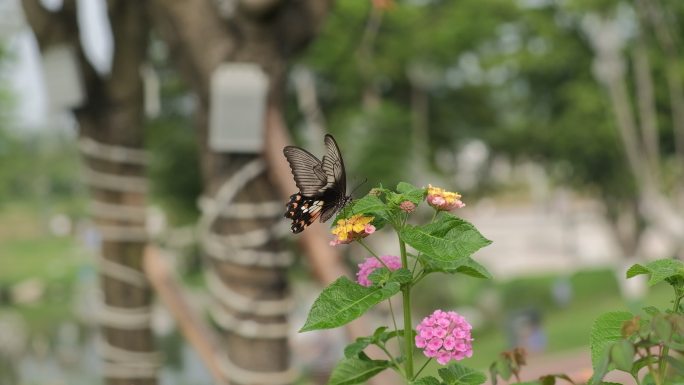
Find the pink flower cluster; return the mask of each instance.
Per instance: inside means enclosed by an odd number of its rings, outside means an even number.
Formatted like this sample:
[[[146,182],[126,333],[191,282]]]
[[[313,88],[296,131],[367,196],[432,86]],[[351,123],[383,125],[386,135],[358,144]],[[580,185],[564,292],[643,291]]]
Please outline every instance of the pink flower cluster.
[[[401,210],[407,213],[410,213],[414,211],[416,207],[416,205],[412,202],[407,200],[402,202],[401,202],[400,206]]]
[[[372,282],[368,278],[371,273],[377,269],[384,267],[375,257],[370,257],[365,259],[362,263],[358,264],[359,270],[357,274],[357,282],[361,285],[367,287],[372,286]],[[390,271],[394,271],[401,268],[401,261],[399,257],[390,255],[387,255],[378,257],[386,264]]]
[[[461,195],[455,192],[447,191],[441,188],[435,187],[428,184],[426,200],[428,204],[437,210],[444,211],[450,211],[456,209],[465,207],[465,203],[461,202]]]
[[[472,344],[471,331],[472,327],[462,316],[455,312],[451,311],[445,312],[441,310],[436,310],[432,315],[425,317],[422,321],[416,328],[417,334],[415,338],[415,343],[418,348],[424,349],[424,355],[431,358],[436,358],[437,362],[442,365],[446,365],[452,359],[458,361],[464,358],[472,356]]]

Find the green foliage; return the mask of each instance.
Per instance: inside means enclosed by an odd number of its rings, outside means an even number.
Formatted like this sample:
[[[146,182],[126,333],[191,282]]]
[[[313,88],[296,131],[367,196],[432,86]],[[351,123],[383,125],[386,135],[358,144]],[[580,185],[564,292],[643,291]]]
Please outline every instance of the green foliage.
[[[679,288],[684,288],[684,263],[681,261],[673,259],[663,259],[651,262],[645,265],[635,264],[626,273],[627,278],[631,278],[638,275],[645,274],[650,275],[648,283],[651,287],[652,286],[663,281],[666,281],[676,289]]]
[[[478,385],[486,380],[485,375],[461,365],[453,364],[439,371],[442,382],[433,377],[417,378],[413,371],[413,355],[415,334],[412,328],[410,298],[413,285],[432,273],[462,274],[482,278],[491,276],[485,269],[471,258],[472,253],[492,242],[482,236],[473,225],[448,213],[435,216],[430,224],[418,226],[407,224],[410,213],[401,209],[402,202],[409,201],[418,206],[425,198],[427,190],[401,181],[395,190],[380,187],[372,189],[368,195],[352,202],[336,219],[334,226],[343,226],[361,216],[361,220],[368,221],[372,215],[374,225],[391,227],[396,233],[400,243],[402,267],[392,271],[386,266],[374,269],[368,276],[373,286],[365,287],[343,276],[324,289],[315,301],[300,332],[341,326],[357,318],[381,301],[390,299],[395,294],[402,293],[405,330],[398,329],[389,331],[387,327],[381,326],[370,336],[358,338],[344,349],[344,358],[333,371],[329,384],[352,384],[364,381],[383,370],[391,367],[403,375],[406,381],[414,384],[463,385]],[[389,360],[371,360],[363,350],[374,344],[387,354]],[[385,345],[392,338],[398,338],[403,346],[401,357],[394,357]],[[344,228],[350,239],[359,241],[368,234],[359,235]],[[417,251],[417,255],[407,253],[407,244]],[[373,256],[378,256],[363,243]]]
[[[482,236],[473,225],[466,221],[446,213],[439,216],[436,222],[425,225],[417,226],[407,225],[400,233],[400,238],[409,245],[431,260],[438,269],[448,270],[453,263],[468,257],[481,248],[492,243]]]
[[[485,374],[475,370],[459,364],[450,364],[447,368],[439,369],[438,373],[443,380],[443,385],[478,385],[483,383],[487,380]]]
[[[368,360],[356,358],[345,358],[338,363],[334,369],[328,382],[328,385],[348,385],[361,383],[372,377],[382,371],[390,367],[390,362],[385,360]]]
[[[340,277],[323,291],[313,304],[304,326],[301,328],[300,332],[337,327],[341,326],[359,317],[373,306],[399,292],[400,286],[399,282],[389,281],[382,287],[375,286],[366,288],[344,277]]]
[[[623,338],[622,331],[623,324],[634,317],[630,312],[618,311],[620,312],[611,312],[601,315],[595,322],[590,334],[590,345],[592,362],[592,366],[594,370],[594,380],[599,380],[609,369],[610,358],[609,355],[613,344]]]

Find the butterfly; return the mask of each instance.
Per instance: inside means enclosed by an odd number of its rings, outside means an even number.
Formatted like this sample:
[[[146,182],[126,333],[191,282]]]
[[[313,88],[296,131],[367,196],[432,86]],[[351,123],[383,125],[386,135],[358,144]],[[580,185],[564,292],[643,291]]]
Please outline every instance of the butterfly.
[[[291,231],[295,233],[300,233],[318,218],[323,222],[327,221],[352,198],[346,195],[346,175],[343,160],[338,146],[334,138],[328,134],[325,138],[326,153],[321,160],[302,148],[294,146],[285,146],[283,152],[289,163],[296,185],[300,191],[290,196],[284,216],[292,220]]]

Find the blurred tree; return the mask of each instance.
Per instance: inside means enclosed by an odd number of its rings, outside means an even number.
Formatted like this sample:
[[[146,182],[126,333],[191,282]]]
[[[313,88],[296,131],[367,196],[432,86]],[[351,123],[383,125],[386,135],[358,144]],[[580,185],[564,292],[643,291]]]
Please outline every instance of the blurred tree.
[[[144,177],[147,159],[142,151],[143,89],[140,73],[147,49],[148,31],[144,2],[111,1],[103,3],[113,47],[108,68],[98,68],[88,59],[84,43],[92,25],[79,21],[79,9],[85,5],[74,0],[65,0],[53,10],[47,9],[39,0],[23,0],[22,4],[27,19],[34,33],[48,70],[55,70],[48,77],[48,89],[54,105],[70,109],[78,124],[81,151],[84,156],[86,182],[90,188],[92,203],[92,215],[97,225],[102,242],[99,264],[103,297],[97,316],[103,332],[99,352],[103,360],[103,373],[107,384],[156,385],[159,356],[154,350],[150,321],[152,294],[142,270],[143,248],[147,240],[145,209],[148,183]]]
[[[411,178],[420,184],[428,171],[454,173],[456,156],[441,157],[439,153],[454,154],[470,137],[484,139],[494,156],[503,155],[514,161],[530,160],[545,166],[555,183],[567,184],[601,199],[625,256],[635,256],[646,226],[667,223],[681,230],[681,220],[662,214],[680,212],[676,189],[682,170],[675,147],[680,103],[682,68],[678,40],[682,33],[683,3],[671,0],[533,1],[463,1],[394,1],[379,23],[373,24],[373,12],[367,3],[343,2],[334,12],[324,33],[301,63],[318,75],[322,109],[331,130],[352,143],[351,175],[368,175],[372,180],[406,174],[408,163],[427,163],[413,170]],[[618,52],[620,61],[625,61],[622,110],[635,108],[631,118],[636,145],[625,147],[625,118],[616,110],[615,96],[605,92],[596,80],[595,53],[586,25],[596,19],[614,19],[625,42]],[[365,112],[369,93],[381,101],[370,104],[393,110],[393,120],[380,119],[380,115]],[[646,188],[660,194],[645,194],[645,175],[658,176],[657,187]],[[374,29],[372,43],[368,43],[363,27]],[[661,209],[643,212],[650,202]],[[638,154],[638,160],[627,162],[630,152]],[[387,147],[400,150],[386,154],[380,152]],[[366,131],[369,126],[376,130],[372,135]],[[642,169],[635,164],[653,165]]]

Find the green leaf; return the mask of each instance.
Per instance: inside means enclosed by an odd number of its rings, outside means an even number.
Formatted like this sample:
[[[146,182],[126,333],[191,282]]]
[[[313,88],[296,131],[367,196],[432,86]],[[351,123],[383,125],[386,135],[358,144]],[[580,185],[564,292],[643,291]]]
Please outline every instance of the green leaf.
[[[610,351],[611,360],[615,365],[616,369],[628,372],[631,372],[634,360],[635,350],[633,345],[627,340],[622,339],[613,344]]]
[[[396,189],[398,193],[388,192],[387,197],[387,201],[397,206],[402,202],[406,201],[410,201],[417,205],[421,203],[425,198],[426,193],[426,189],[422,188],[418,188],[408,183],[400,182]]]
[[[385,342],[387,342],[389,339],[397,337],[397,336],[402,337],[404,336],[404,329],[400,329],[396,331],[386,332],[383,333],[378,337],[378,341]],[[415,332],[414,330],[410,330],[411,336],[409,337],[411,340],[415,339]]]
[[[300,332],[338,327],[347,323],[359,317],[374,305],[396,294],[400,289],[400,284],[396,282],[389,282],[383,287],[374,286],[369,288],[361,286],[345,277],[341,277],[324,289],[314,303],[309,313],[306,321]]]
[[[386,330],[389,328],[386,326],[379,326],[374,332],[371,338],[374,343],[381,341],[382,336],[387,333],[386,332]]]
[[[331,226],[337,225],[338,219],[347,218],[355,214],[360,214],[374,217],[373,223],[379,230],[389,218],[388,208],[382,200],[376,196],[371,195],[367,195],[359,199],[353,201],[346,206],[336,217]]]
[[[483,237],[480,233],[473,225],[466,221],[449,214],[440,216],[436,222],[421,226],[416,226],[408,225],[401,231],[400,236],[402,240],[415,249],[438,262],[451,262],[468,257],[481,248],[490,244],[491,241]]]
[[[363,360],[355,358],[345,358],[339,362],[332,372],[332,373],[327,385],[348,385],[361,383],[372,377],[382,371],[390,367],[390,362],[385,360]]]
[[[426,376],[419,379],[415,381],[411,381],[409,385],[440,385],[440,383],[438,379],[434,377],[430,376]]]
[[[544,376],[540,378],[540,382],[544,385],[552,385],[556,384],[556,379],[561,379],[569,383],[574,383],[573,381],[568,375],[564,374],[550,374]]]
[[[651,321],[651,325],[657,337],[659,337],[661,341],[668,341],[672,338],[673,326],[669,319],[664,314],[654,315]]]
[[[412,278],[412,273],[407,269],[401,268],[390,272],[387,268],[383,267],[373,271],[369,276],[370,281],[375,285],[379,286],[383,286],[390,282],[395,282],[401,284],[411,282]]]
[[[485,374],[481,372],[459,364],[454,363],[445,368],[439,369],[438,372],[439,376],[443,379],[445,385],[478,385],[484,383],[487,379]]]
[[[638,378],[638,374],[641,369],[649,365],[657,364],[659,360],[656,356],[649,355],[649,356],[639,358],[639,359],[633,362],[632,368],[630,371],[631,375],[636,379]]]
[[[351,358],[358,357],[359,353],[361,353],[366,347],[370,345],[372,339],[368,337],[358,337],[356,341],[346,346],[344,350],[344,356],[347,358]]]
[[[493,278],[486,268],[474,260],[470,257],[460,259],[453,261],[445,261],[437,260],[427,257],[422,253],[418,258],[421,262],[424,268],[429,272],[433,272],[437,271],[452,274],[459,273],[478,278],[492,279]]]
[[[508,381],[512,375],[511,361],[507,357],[502,354],[498,358],[495,364],[500,377],[505,380]]]
[[[613,343],[622,339],[622,325],[634,317],[631,313],[622,311],[606,313],[598,317],[594,323],[590,335],[590,344],[592,364],[594,371],[593,383],[601,379],[607,369],[606,364],[606,360],[609,350]]]
[[[673,279],[680,281],[684,280],[684,264],[682,261],[671,259],[661,259],[648,263],[645,265],[636,264],[629,268],[626,274],[627,278],[631,278],[638,275],[649,274],[650,276],[648,283],[650,287],[662,281]]]
[[[680,375],[684,375],[684,362],[680,359],[671,356],[667,356],[666,359],[673,369],[677,371]]]

